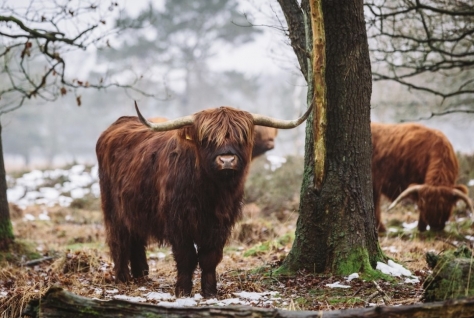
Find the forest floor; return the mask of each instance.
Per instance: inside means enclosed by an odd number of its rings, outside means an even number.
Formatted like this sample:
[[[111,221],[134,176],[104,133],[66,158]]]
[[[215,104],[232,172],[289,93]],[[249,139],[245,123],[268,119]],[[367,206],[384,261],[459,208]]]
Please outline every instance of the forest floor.
[[[288,178],[288,170],[293,171],[293,164],[289,161],[281,179],[275,174],[269,182],[267,177],[262,182],[255,172],[249,179],[248,193],[284,179],[283,188],[287,191],[269,190],[272,199],[282,201],[276,206],[259,193],[254,196],[264,200],[250,202],[253,196],[247,195],[243,218],[235,227],[231,238],[224,251],[224,258],[217,268],[219,298],[208,300],[200,298],[200,273],[197,269],[194,278],[194,298],[174,299],[175,265],[169,247],[162,247],[152,244],[148,247],[148,258],[150,273],[148,280],[129,284],[115,284],[113,278],[113,266],[109,257],[99,200],[93,199],[68,207],[57,206],[46,208],[38,204],[21,209],[12,205],[11,214],[17,244],[12,254],[0,260],[0,317],[18,317],[29,300],[40,297],[50,286],[60,286],[71,292],[85,297],[105,299],[120,299],[166,305],[189,306],[243,304],[261,307],[272,307],[290,310],[318,310],[322,311],[382,305],[403,305],[421,303],[423,299],[423,282],[430,272],[424,255],[431,250],[437,253],[463,245],[472,248],[473,232],[471,218],[462,214],[463,206],[459,208],[442,233],[429,232],[419,233],[414,226],[419,217],[416,208],[409,204],[399,206],[389,213],[383,213],[383,219],[389,231],[379,237],[380,246],[387,257],[402,265],[411,272],[411,276],[393,276],[388,279],[354,278],[301,272],[293,276],[276,276],[271,273],[277,269],[291,248],[296,227],[299,185],[292,194],[287,194],[292,178]],[[38,263],[28,263],[38,259]]]

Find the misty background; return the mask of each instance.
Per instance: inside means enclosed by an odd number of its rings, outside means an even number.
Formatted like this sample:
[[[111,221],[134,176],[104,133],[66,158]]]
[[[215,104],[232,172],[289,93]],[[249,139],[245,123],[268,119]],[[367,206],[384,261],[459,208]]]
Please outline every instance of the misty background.
[[[125,83],[138,76],[139,81],[134,85],[146,94],[120,88],[111,88],[102,90],[88,89],[67,93],[54,103],[35,99],[26,102],[20,109],[2,116],[3,142],[7,171],[38,167],[52,167],[75,163],[92,164],[96,162],[95,145],[100,133],[120,116],[135,115],[134,104],[136,100],[144,116],[173,118],[193,113],[203,109],[226,105],[283,119],[297,118],[306,109],[306,83],[298,68],[296,57],[282,28],[283,16],[276,1],[229,1],[225,3],[214,1],[161,0],[155,1],[136,0],[117,2],[125,11],[108,17],[107,23],[131,25],[130,29],[110,38],[107,46],[97,49],[69,52],[67,73],[79,81],[99,81],[104,77]],[[470,139],[474,128],[471,114],[454,114],[422,120],[437,109],[442,108],[443,100],[428,94],[410,90],[394,82],[382,81],[373,83],[372,102],[372,120],[382,122],[416,121],[445,132],[457,152],[474,153],[474,146]],[[296,129],[279,132],[274,150],[267,153],[280,156],[304,154],[304,124]],[[425,75],[418,80],[428,82],[434,80]],[[450,83],[436,83],[436,85],[450,85]]]

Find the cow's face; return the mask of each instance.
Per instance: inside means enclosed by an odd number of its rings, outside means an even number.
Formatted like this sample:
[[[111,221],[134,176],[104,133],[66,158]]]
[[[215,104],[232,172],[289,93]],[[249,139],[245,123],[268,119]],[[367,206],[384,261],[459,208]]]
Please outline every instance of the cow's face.
[[[421,189],[417,195],[417,204],[421,215],[425,221],[430,226],[430,230],[437,231],[442,231],[450,217],[454,207],[459,198],[453,194],[453,187],[432,186]]]
[[[268,151],[273,149],[275,145],[275,139],[277,135],[278,131],[276,128],[259,126],[255,126],[255,135],[253,152],[252,156],[255,157],[263,154]]]
[[[226,179],[235,176],[242,176],[247,170],[250,159],[253,142],[253,119],[250,113],[227,107],[222,107],[216,109],[206,110],[195,114],[195,122],[193,126],[189,128],[188,133],[195,144],[197,148],[201,167],[205,170],[208,175]]]

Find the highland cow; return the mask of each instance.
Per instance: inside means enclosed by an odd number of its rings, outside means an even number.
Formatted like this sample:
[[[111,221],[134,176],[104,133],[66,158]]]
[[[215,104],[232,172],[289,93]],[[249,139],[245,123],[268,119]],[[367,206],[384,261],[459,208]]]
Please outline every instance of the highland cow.
[[[138,117],[125,116],[120,118],[101,134],[96,147],[98,160],[101,195],[107,239],[113,261],[116,282],[125,282],[148,275],[149,269],[146,257],[146,246],[151,241],[171,245],[177,269],[176,296],[190,295],[192,290],[192,276],[198,264],[201,270],[201,288],[204,298],[217,295],[216,278],[216,268],[223,256],[223,248],[236,221],[240,217],[244,186],[253,147],[255,125],[271,126],[284,129],[294,128],[303,122],[310,113],[311,106],[300,119],[292,121],[282,121],[228,107],[209,109],[178,119],[155,123],[145,120],[136,106]]]
[[[456,184],[458,173],[458,162],[452,145],[442,132],[417,124],[410,123],[404,124],[391,124],[371,123],[373,151],[372,158],[372,169],[373,191],[375,214],[379,232],[385,232],[385,227],[381,220],[380,200],[382,195],[393,201],[388,210],[396,206],[403,198],[410,198],[416,202],[419,212],[418,231],[426,231],[428,224],[431,230],[438,231],[443,230],[458,200],[463,200],[472,212],[472,203],[468,196],[468,188],[464,185]]]
[[[274,149],[275,145],[275,139],[279,131],[276,128],[272,127],[258,126],[258,125],[254,127],[254,142],[252,152],[252,160],[257,157],[262,155],[268,151]],[[167,118],[159,117],[155,117],[148,120],[155,123],[163,122],[168,120]]]

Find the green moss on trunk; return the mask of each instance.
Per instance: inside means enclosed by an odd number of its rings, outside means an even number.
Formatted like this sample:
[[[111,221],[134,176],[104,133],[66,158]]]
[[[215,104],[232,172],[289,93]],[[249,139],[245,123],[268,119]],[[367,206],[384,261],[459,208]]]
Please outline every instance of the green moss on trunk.
[[[0,219],[0,251],[7,251],[14,240],[13,229],[10,219],[7,219],[4,218]]]

